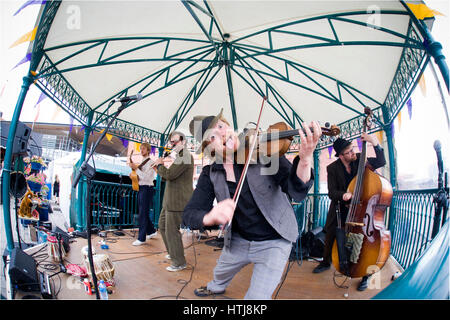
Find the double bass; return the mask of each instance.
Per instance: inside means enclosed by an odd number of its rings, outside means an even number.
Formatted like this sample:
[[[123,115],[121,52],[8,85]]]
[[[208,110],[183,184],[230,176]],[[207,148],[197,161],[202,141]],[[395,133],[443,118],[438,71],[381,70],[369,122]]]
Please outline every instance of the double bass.
[[[364,141],[362,145],[357,174],[350,183],[347,190],[353,194],[344,227],[346,242],[344,248],[346,252],[343,255],[342,248],[335,239],[332,250],[332,262],[337,271],[352,278],[357,278],[372,274],[378,271],[383,267],[389,256],[391,244],[391,238],[390,231],[385,229],[385,211],[391,204],[393,193],[392,187],[388,180],[380,175],[374,172],[366,162],[366,142]],[[370,109],[366,108],[365,112],[367,116],[364,122],[364,132],[367,132],[372,114]],[[342,262],[343,258],[348,260]]]

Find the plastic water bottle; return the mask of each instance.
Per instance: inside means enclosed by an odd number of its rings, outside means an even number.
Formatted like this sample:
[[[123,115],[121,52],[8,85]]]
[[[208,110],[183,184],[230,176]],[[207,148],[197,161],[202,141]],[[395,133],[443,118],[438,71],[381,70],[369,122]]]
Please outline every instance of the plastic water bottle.
[[[100,280],[98,287],[100,298],[102,300],[108,300],[108,294],[106,286],[103,280]]]

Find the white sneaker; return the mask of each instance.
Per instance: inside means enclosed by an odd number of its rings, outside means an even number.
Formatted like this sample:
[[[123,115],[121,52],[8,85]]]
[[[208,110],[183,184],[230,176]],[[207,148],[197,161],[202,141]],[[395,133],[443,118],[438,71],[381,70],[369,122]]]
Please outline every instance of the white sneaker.
[[[187,268],[186,264],[183,265],[179,266],[173,266],[173,265],[166,267],[166,270],[173,272],[180,271]]]
[[[169,254],[168,253],[165,257],[166,259],[171,260],[171,258]]]
[[[146,243],[139,240],[135,240],[132,244],[134,246],[139,246],[144,244]]]
[[[155,232],[151,234],[146,236],[146,239],[151,239],[157,236],[157,232]]]

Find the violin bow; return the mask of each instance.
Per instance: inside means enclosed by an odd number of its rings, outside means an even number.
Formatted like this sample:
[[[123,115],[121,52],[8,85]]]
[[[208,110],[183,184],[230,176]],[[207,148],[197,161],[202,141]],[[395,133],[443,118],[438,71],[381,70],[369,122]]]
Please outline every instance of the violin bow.
[[[260,124],[261,117],[264,105],[264,103],[267,99],[266,95],[265,97],[264,95],[263,99],[259,114],[253,141],[252,142],[249,151],[248,156],[244,165],[244,168],[238,183],[235,194],[234,193],[233,200],[236,205],[237,203],[242,189],[243,183],[243,182],[247,173],[249,164],[252,157],[253,152],[255,148]],[[231,223],[231,219],[226,226],[229,227]]]

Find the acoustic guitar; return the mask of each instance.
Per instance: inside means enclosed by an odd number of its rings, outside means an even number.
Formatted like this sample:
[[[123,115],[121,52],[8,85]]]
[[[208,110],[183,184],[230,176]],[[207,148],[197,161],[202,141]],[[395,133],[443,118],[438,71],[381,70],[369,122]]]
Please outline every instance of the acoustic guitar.
[[[132,189],[135,191],[139,191],[139,179],[138,174],[137,174],[135,169],[132,169],[132,170],[129,176],[132,182]],[[140,168],[146,164],[150,159],[151,158],[148,158],[142,162],[139,166],[138,168]],[[132,158],[131,158],[133,154],[133,149],[129,157],[130,163],[133,163]]]

